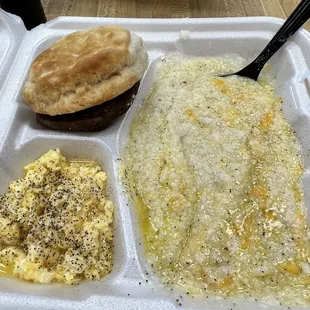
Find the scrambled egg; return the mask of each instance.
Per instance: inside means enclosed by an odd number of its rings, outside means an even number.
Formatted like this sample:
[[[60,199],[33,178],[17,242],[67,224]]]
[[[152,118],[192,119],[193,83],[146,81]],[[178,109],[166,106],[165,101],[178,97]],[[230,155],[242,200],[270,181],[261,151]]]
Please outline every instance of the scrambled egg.
[[[124,177],[136,200],[147,257],[164,283],[181,287],[191,294],[234,296],[293,304],[310,304],[310,234],[301,182],[304,169],[302,161],[300,147],[292,130],[286,122],[281,111],[281,102],[273,96],[273,86],[266,81],[258,83],[249,79],[233,76],[220,79],[219,74],[238,71],[243,65],[243,60],[224,58],[183,58],[179,56],[168,56],[158,67],[158,77],[150,94],[133,121],[126,151],[124,155],[125,165]]]
[[[104,192],[107,178],[105,172],[94,162],[69,162],[61,154],[57,148],[48,152],[34,162],[26,166],[24,177],[11,183],[8,192],[0,197],[0,272],[24,279],[41,283],[46,283],[57,281],[72,284],[84,279],[98,279],[111,272],[112,266],[113,217],[114,211],[114,204],[105,197]]]

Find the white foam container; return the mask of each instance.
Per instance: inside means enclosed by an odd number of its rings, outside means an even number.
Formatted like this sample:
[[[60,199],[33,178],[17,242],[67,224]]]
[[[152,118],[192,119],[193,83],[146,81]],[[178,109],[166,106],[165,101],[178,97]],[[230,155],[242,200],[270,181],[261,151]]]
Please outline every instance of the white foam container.
[[[137,109],[147,94],[154,80],[153,60],[169,52],[178,51],[191,55],[214,56],[230,53],[237,53],[250,60],[258,54],[282,24],[283,20],[266,17],[211,19],[130,19],[61,17],[27,32],[18,17],[0,11],[0,192],[4,193],[12,180],[20,177],[23,167],[50,149],[58,147],[69,158],[87,158],[97,160],[107,172],[109,179],[109,193],[116,205],[115,238],[114,242],[115,248],[114,266],[111,274],[99,281],[85,281],[75,287],[62,284],[43,285],[25,282],[17,279],[0,277],[0,309],[7,309],[186,309],[287,309],[287,307],[262,304],[258,302],[216,298],[191,298],[163,287],[147,265],[142,246],[136,213],[118,179],[118,170],[120,153],[125,143],[130,123]],[[22,90],[30,64],[35,57],[57,39],[74,31],[101,25],[117,23],[133,31],[143,38],[149,54],[151,65],[142,83],[134,104],[125,117],[121,117],[109,128],[97,133],[74,133],[56,132],[41,128],[35,121],[35,115],[23,101]],[[302,148],[306,170],[304,181],[306,203],[309,209],[310,191],[305,190],[310,186],[310,97],[309,93],[310,53],[310,33],[301,29],[271,60],[272,68],[271,74],[276,78],[277,92],[284,97],[283,110],[286,118],[296,131]]]

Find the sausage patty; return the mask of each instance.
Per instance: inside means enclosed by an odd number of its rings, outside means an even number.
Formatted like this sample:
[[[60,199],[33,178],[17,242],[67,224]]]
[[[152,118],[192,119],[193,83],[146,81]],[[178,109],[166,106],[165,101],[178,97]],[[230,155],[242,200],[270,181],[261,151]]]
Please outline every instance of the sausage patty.
[[[52,130],[65,131],[89,131],[87,132],[103,130],[117,118],[126,112],[132,104],[139,87],[140,82],[137,82],[133,87],[115,98],[97,106],[73,113],[54,116],[43,114],[36,114],[36,119],[39,124]]]

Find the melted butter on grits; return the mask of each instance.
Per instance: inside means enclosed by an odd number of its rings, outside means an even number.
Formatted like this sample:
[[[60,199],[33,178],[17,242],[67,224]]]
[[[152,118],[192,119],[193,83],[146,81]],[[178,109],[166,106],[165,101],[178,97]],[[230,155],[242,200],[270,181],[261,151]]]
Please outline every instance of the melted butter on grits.
[[[219,78],[218,74],[236,71],[244,64],[242,59],[214,58],[207,59],[197,58],[187,59],[175,55],[167,57],[159,66],[156,81],[148,97],[133,121],[124,158],[124,171],[127,183],[133,190],[141,224],[147,256],[164,283],[181,287],[191,294],[210,294],[236,296],[295,304],[310,303],[310,245],[306,211],[301,185],[303,167],[300,148],[292,131],[281,113],[281,100],[274,98],[272,85],[265,81],[258,82],[239,77]]]
[[[68,162],[57,149],[48,152],[34,162],[24,167],[24,177],[11,183],[8,192],[0,197],[0,275],[13,276],[36,282],[45,283],[59,281],[72,284],[84,279],[98,279],[109,273],[112,268],[112,249],[114,204],[105,197],[106,173],[94,162]]]

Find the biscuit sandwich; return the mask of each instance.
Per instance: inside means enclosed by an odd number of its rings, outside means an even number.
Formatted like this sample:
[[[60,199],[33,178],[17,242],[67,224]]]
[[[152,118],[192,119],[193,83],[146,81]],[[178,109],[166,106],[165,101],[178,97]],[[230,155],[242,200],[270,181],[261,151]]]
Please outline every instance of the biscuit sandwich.
[[[74,32],[60,39],[34,59],[28,73],[28,78],[24,86],[23,93],[24,98],[36,114],[36,121],[43,126],[55,130],[86,131],[97,131],[106,127],[116,118],[126,112],[131,105],[134,97],[138,90],[139,83],[148,65],[148,56],[145,48],[142,39],[130,31],[119,26],[103,26],[85,31]]]

